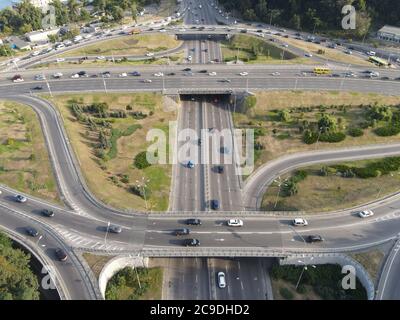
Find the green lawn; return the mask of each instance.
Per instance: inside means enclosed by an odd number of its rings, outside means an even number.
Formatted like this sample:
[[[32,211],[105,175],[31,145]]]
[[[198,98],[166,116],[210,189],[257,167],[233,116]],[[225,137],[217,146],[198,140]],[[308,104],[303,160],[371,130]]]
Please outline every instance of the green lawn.
[[[162,286],[163,272],[161,268],[138,268],[134,269],[129,267],[126,267],[115,274],[108,282],[105,295],[106,295],[106,300],[161,300]]]
[[[30,107],[12,102],[0,102],[0,181],[4,184],[21,191],[54,202],[60,202],[59,196],[55,179],[53,175],[51,163],[48,154],[41,127],[36,114]]]
[[[305,211],[309,213],[317,213],[353,207],[361,204],[366,203],[396,192],[399,190],[400,180],[400,171],[394,171],[374,178],[344,177],[343,174],[346,174],[347,167],[365,168],[369,164],[375,163],[379,160],[366,160],[335,164],[330,164],[326,166],[320,165],[316,165],[300,169],[307,173],[307,177],[303,180],[297,183],[297,193],[293,195],[288,196],[282,187],[278,198],[277,196],[279,189],[278,184],[272,184],[267,190],[263,198],[262,205],[262,210],[271,211],[277,210],[300,211]],[[321,168],[327,168],[328,175],[322,177],[321,172]],[[283,181],[284,179],[294,176],[294,172],[281,177]]]

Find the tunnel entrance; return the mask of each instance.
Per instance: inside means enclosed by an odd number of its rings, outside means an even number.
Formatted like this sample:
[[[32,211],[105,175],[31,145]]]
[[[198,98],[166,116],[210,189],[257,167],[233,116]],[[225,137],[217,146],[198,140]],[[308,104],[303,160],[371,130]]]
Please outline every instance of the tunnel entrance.
[[[204,32],[206,33],[196,33],[190,34],[184,33],[180,34],[176,34],[177,40],[190,41],[196,40],[201,41],[201,40],[218,41],[228,40],[229,36],[228,34],[218,34],[208,33]]]

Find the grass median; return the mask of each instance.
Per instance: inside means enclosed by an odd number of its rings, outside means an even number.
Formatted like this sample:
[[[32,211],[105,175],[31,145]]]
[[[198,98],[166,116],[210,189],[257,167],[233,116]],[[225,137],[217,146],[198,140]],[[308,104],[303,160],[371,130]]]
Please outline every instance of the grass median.
[[[281,188],[277,183],[273,183],[267,190],[263,197],[262,206],[262,210],[271,211],[305,211],[308,213],[318,213],[348,208],[364,204],[385,196],[399,191],[400,179],[400,171],[394,166],[392,167],[393,171],[385,171],[390,165],[388,159],[379,159],[358,161],[325,165],[318,165],[302,168],[286,175],[281,177],[282,181]]]
[[[235,127],[244,129],[249,128],[255,130],[258,146],[256,150],[255,168],[271,160],[287,154],[307,151],[347,147],[351,146],[399,142],[400,136],[396,134],[389,136],[381,136],[377,134],[377,129],[388,125],[390,121],[385,118],[379,120],[371,118],[375,109],[389,110],[394,117],[399,111],[400,96],[389,96],[367,93],[328,91],[319,91],[315,92],[303,91],[259,91],[254,94],[254,106],[247,110],[240,110],[233,115]],[[343,140],[336,142],[323,141],[324,136],[310,144],[305,143],[304,138],[306,130],[318,130],[320,120],[324,115],[333,120],[337,131],[345,135]],[[359,132],[354,133],[353,129]]]
[[[163,272],[161,268],[134,268],[126,267],[116,273],[108,282],[105,295],[107,300],[160,300],[162,292],[162,284]]]
[[[60,202],[58,191],[40,124],[37,116],[31,108],[17,103],[0,101],[0,179],[2,183],[10,187],[53,202]]]
[[[146,199],[148,210],[161,211],[168,209],[171,178],[171,166],[167,164],[154,164],[138,168],[135,164],[135,159],[138,154],[145,152],[150,144],[145,138],[149,130],[156,128],[162,130],[168,135],[168,127],[169,121],[176,120],[176,111],[164,111],[163,99],[161,95],[154,93],[138,93],[134,94],[111,94],[63,95],[52,98],[47,97],[57,106],[62,115],[65,126],[73,148],[77,156],[83,173],[90,189],[100,200],[112,206],[122,209],[146,210]],[[93,111],[94,106],[99,108],[106,105],[107,109],[101,116]],[[138,188],[137,186],[141,180],[148,181],[143,195],[143,187]]]
[[[280,63],[284,64],[287,63],[291,64],[308,63],[307,59],[299,57],[287,50],[271,44],[264,40],[251,35],[243,35],[239,34],[233,36],[228,40],[222,42],[221,45],[222,54],[225,62],[233,62],[237,60],[250,64],[261,63],[261,64],[268,63]]]
[[[114,39],[101,41],[68,51],[59,55],[59,57],[77,57],[90,55],[105,56],[109,56],[116,55],[114,56],[129,55],[143,55],[149,52],[153,52],[153,53],[165,51],[179,47],[182,43],[182,41],[176,40],[173,36],[164,34],[156,34],[144,35],[140,34],[136,35],[126,36]]]

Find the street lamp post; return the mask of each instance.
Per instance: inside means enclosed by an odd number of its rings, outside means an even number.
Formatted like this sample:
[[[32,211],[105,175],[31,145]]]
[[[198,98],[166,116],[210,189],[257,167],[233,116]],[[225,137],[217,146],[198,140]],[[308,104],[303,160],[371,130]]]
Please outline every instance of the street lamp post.
[[[141,188],[142,186],[143,190],[143,195],[145,203],[146,210],[148,210],[148,206],[147,201],[145,187],[146,189],[147,185],[150,181],[150,179],[145,179],[145,177],[142,177],[141,181],[137,180],[136,181],[138,187]]]
[[[298,262],[304,264],[303,268],[302,267],[302,271],[297,282],[295,289],[297,290],[298,287],[301,281],[304,271],[308,270],[307,264],[305,264],[306,263],[300,260],[298,260]],[[314,268],[316,268],[316,266],[314,265],[310,265]],[[313,257],[311,257],[310,260],[313,260]]]

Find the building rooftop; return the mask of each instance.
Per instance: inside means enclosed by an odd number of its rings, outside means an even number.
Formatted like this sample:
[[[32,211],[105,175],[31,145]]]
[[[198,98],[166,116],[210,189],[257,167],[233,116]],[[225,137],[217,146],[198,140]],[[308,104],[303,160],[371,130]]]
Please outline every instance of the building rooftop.
[[[379,31],[380,32],[394,34],[400,36],[400,27],[396,27],[387,25],[383,26]]]

